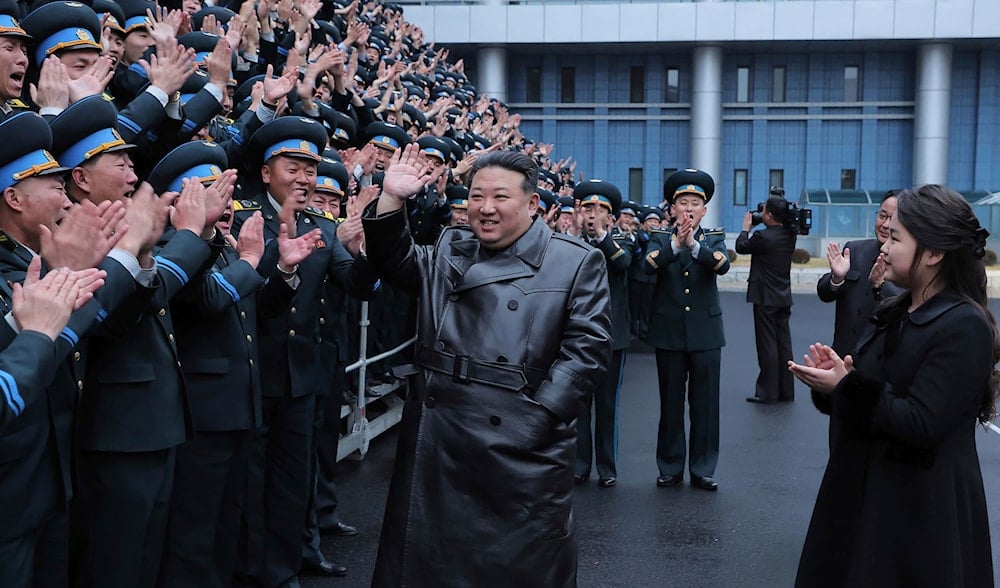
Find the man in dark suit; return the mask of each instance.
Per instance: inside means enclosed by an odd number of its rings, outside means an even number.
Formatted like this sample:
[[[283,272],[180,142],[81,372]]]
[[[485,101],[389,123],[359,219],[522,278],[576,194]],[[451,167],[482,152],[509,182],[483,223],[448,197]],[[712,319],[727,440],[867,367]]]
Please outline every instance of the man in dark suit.
[[[853,352],[855,344],[869,323],[869,318],[881,300],[898,294],[902,291],[890,282],[884,282],[885,263],[879,258],[880,248],[889,238],[889,222],[895,213],[898,190],[891,190],[883,197],[874,225],[875,238],[847,242],[842,252],[836,243],[829,243],[827,254],[831,271],[822,276],[817,285],[817,294],[823,302],[836,301],[836,313],[832,348],[842,357]]]
[[[588,479],[595,450],[599,487],[615,486],[617,476],[616,463],[618,423],[617,412],[622,372],[631,337],[628,307],[628,272],[632,258],[633,244],[629,236],[613,228],[614,218],[619,212],[622,200],[620,190],[609,182],[593,179],[578,183],[574,190],[574,197],[579,203],[583,221],[583,232],[581,238],[603,252],[607,268],[610,293],[612,356],[608,369],[592,395],[585,398],[585,406],[577,421],[577,452],[574,477],[575,484],[582,484]],[[591,402],[594,406],[593,437],[591,430]]]
[[[794,378],[785,365],[792,357],[789,322],[792,299],[790,283],[790,264],[796,241],[796,232],[787,227],[789,203],[773,189],[760,216],[765,228],[749,235],[754,215],[748,211],[744,216],[742,230],[736,241],[735,250],[739,253],[752,255],[746,300],[754,305],[753,310],[757,354],[760,373],[756,382],[755,394],[747,398],[747,402],[764,403],[794,400]]]
[[[362,288],[352,272],[353,259],[338,241],[334,224],[320,211],[307,207],[309,195],[314,186],[321,149],[328,139],[325,127],[310,118],[281,117],[261,127],[253,136],[247,150],[260,164],[260,178],[266,190],[255,198],[234,202],[236,229],[258,210],[264,218],[264,234],[268,244],[257,271],[266,278],[277,279],[295,275],[300,281],[288,312],[259,322],[263,419],[262,436],[265,447],[264,477],[267,520],[263,541],[263,569],[253,571],[262,586],[298,586],[297,575],[302,563],[302,540],[307,515],[316,393],[327,375],[322,362],[320,319],[325,276],[338,282],[352,295]],[[280,264],[276,240],[283,233],[314,234],[316,251],[300,264],[290,267]],[[317,571],[329,575],[345,575],[345,568],[323,561]],[[261,538],[252,531],[250,543],[259,549]]]
[[[672,230],[653,232],[645,257],[646,271],[657,275],[647,341],[655,348],[661,405],[656,457],[659,474],[656,482],[659,487],[673,486],[682,481],[686,456],[684,417],[686,396],[690,409],[690,456],[687,460],[693,487],[713,491],[719,488],[714,476],[719,450],[719,397],[721,350],[725,343],[722,315],[717,286],[717,276],[727,273],[730,267],[723,228],[703,229],[700,224],[714,191],[714,181],[705,171],[686,169],[671,174],[664,183],[664,200],[671,202],[676,223]]]

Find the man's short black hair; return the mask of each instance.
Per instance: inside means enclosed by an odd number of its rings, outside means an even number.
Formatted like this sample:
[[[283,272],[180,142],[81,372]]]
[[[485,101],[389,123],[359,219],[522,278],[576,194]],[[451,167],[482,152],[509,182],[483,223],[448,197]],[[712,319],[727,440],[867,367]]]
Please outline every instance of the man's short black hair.
[[[539,171],[536,163],[532,158],[520,152],[510,151],[493,151],[477,158],[470,171],[469,182],[470,187],[477,172],[483,168],[492,167],[498,167],[519,173],[524,176],[521,186],[525,193],[529,196],[535,192],[538,184]]]

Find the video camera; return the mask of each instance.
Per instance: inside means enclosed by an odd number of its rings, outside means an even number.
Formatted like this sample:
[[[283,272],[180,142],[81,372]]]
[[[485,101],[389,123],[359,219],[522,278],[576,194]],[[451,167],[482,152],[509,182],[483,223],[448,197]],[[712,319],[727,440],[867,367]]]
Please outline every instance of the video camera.
[[[804,236],[808,235],[812,226],[812,210],[807,208],[801,208],[794,202],[786,200],[787,206],[783,219],[779,219],[783,227]],[[757,204],[756,209],[749,211],[751,215],[751,226],[755,226],[763,222],[763,214],[767,203],[762,202]],[[784,199],[785,192],[783,188],[772,186],[769,190],[769,197],[778,197]]]

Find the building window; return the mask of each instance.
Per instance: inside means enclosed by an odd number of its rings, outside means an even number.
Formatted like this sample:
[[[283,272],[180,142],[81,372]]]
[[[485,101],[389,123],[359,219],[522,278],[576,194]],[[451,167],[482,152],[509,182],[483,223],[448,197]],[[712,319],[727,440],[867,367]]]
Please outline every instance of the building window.
[[[772,71],[771,102],[784,102],[786,99],[786,68],[783,66],[775,66]]]
[[[856,169],[841,169],[841,176],[840,187],[844,190],[856,190]]]
[[[737,68],[737,78],[736,101],[739,102],[750,102],[750,67],[746,66],[741,66]]]
[[[774,187],[784,187],[784,169],[770,169],[769,172],[769,186]]]
[[[861,96],[860,87],[860,76],[859,67],[854,65],[849,65],[844,67],[844,101],[851,102],[855,102],[859,101]]]
[[[561,103],[571,103],[575,102],[575,68],[571,67],[563,67],[561,70]]]
[[[746,206],[748,199],[748,169],[734,169],[733,186],[733,204],[737,206]]]
[[[643,194],[643,168],[629,168],[629,186],[628,190],[629,194],[629,200],[638,203],[643,203],[642,193]]]
[[[541,67],[527,67],[526,84],[526,102],[541,102]]]
[[[666,72],[665,87],[665,103],[680,103],[679,77],[679,69],[675,68],[667,68]]]
[[[630,69],[630,103],[641,103],[645,101],[645,68],[642,66],[632,66]]]

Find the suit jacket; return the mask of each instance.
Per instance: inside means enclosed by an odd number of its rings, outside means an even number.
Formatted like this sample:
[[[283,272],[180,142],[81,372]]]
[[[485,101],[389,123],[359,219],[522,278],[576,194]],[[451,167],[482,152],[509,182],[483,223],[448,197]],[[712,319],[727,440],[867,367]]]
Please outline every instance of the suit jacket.
[[[875,297],[869,277],[870,271],[878,256],[881,245],[875,238],[848,242],[844,247],[850,251],[850,267],[843,284],[835,288],[831,285],[832,275],[829,271],[821,277],[817,285],[817,293],[820,299],[825,302],[836,301],[836,315],[834,329],[833,349],[842,357],[853,352],[856,343],[870,323],[870,319],[879,303]],[[881,293],[883,299],[898,295],[903,291],[887,280],[883,285]]]
[[[648,335],[646,341],[655,348],[676,351],[699,351],[722,348],[725,344],[722,312],[717,285],[717,276],[727,273],[730,267],[723,228],[705,230],[699,227],[694,236],[700,245],[697,257],[692,256],[691,249],[683,248],[675,254],[671,244],[676,230],[653,232],[645,259],[646,271],[656,275]]]
[[[735,249],[739,254],[752,254],[746,301],[754,304],[775,307],[789,307],[793,305],[790,283],[790,269],[792,254],[795,248],[796,236],[794,232],[779,226],[769,226],[750,235],[745,231],[741,232],[736,241]]]
[[[373,286],[361,278],[352,258],[336,238],[336,226],[322,212],[308,207],[297,218],[297,235],[319,227],[323,233],[323,241],[312,254],[299,265],[298,275],[300,282],[287,312],[259,321],[259,348],[261,357],[262,393],[265,397],[302,396],[314,393],[325,384],[326,370],[321,361],[321,347],[320,319],[325,276],[341,285],[345,292],[361,297],[367,296]],[[234,202],[234,232],[238,230],[247,217],[260,209],[265,222],[264,233],[267,244],[264,255],[258,267],[258,273],[267,278],[280,279],[277,270],[278,257],[277,238],[279,227],[278,214],[271,205],[265,193],[255,199]]]
[[[262,423],[257,323],[258,317],[274,317],[287,310],[295,292],[283,279],[264,279],[230,247],[226,246],[211,267],[191,281],[175,298],[172,305],[177,332],[178,352],[186,381],[195,431],[230,431],[247,430]]]
[[[631,339],[628,300],[628,275],[634,246],[629,236],[614,229],[609,231],[603,240],[597,243],[590,243],[604,254],[607,269],[610,298],[612,346],[613,351],[627,349],[630,345]]]
[[[151,287],[139,287],[141,294],[131,297],[111,312],[91,338],[87,356],[87,375],[78,416],[78,437],[81,449],[98,451],[139,452],[167,449],[184,442],[191,431],[190,415],[180,360],[177,349],[169,301],[191,278],[202,274],[206,263],[215,256],[222,245],[221,239],[211,244],[189,231],[177,231],[157,254],[157,275]]]

